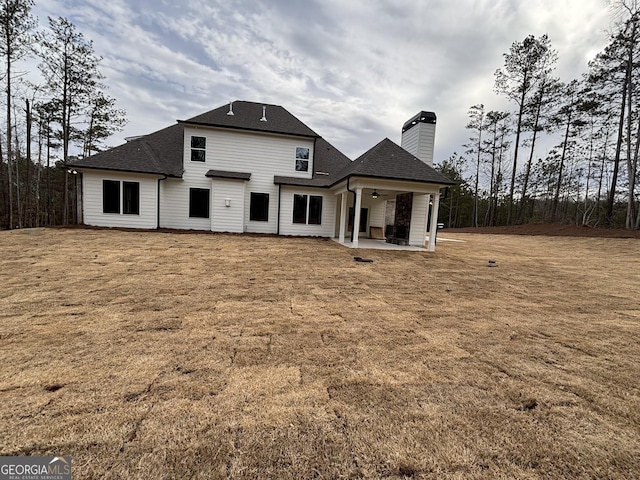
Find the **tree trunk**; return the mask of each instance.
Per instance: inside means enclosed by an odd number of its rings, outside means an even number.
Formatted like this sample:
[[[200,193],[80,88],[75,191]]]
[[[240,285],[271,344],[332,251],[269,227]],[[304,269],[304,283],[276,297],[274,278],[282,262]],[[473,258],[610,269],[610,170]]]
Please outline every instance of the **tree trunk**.
[[[6,130],[7,175],[8,185],[8,228],[11,229],[14,227],[13,222],[13,189],[12,166],[12,141],[11,90],[11,39],[7,28],[6,43],[7,47],[6,58],[6,77],[7,81],[6,96],[6,110],[7,114],[6,123],[7,121]]]
[[[522,128],[522,119],[526,95],[526,91],[523,87],[518,115],[516,135],[514,156],[512,173],[510,187],[507,220],[507,225],[511,224],[512,213],[513,209],[513,199],[517,166],[520,137]],[[526,74],[522,84],[526,84],[527,80]]]
[[[556,221],[557,208],[559,200],[559,196],[561,187],[564,164],[566,158],[566,154],[568,145],[568,141],[571,123],[571,113],[569,113],[566,126],[561,157],[560,164],[558,171],[557,183],[554,197],[551,216],[553,221]]]
[[[30,211],[29,197],[32,189],[31,186],[31,182],[30,173],[32,164],[31,157],[31,134],[32,122],[30,104],[29,100],[25,98],[26,108],[26,166],[27,170],[26,173],[24,197],[24,215],[23,226],[31,226],[32,222],[29,221]]]
[[[625,75],[622,94],[622,100],[618,128],[618,136],[616,145],[616,149],[614,161],[614,168],[611,181],[611,186],[607,203],[606,220],[607,225],[611,226],[613,222],[613,214],[618,175],[622,144],[624,135],[624,126],[627,92],[627,76]]]

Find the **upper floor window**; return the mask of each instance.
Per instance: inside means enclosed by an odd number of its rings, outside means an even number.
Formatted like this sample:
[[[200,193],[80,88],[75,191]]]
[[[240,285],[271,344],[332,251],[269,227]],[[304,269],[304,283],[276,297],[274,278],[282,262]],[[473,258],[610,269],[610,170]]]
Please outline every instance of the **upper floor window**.
[[[206,141],[206,137],[198,136],[191,136],[191,161],[205,162]]]
[[[295,171],[307,172],[309,168],[309,148],[303,147],[296,147],[296,156]]]

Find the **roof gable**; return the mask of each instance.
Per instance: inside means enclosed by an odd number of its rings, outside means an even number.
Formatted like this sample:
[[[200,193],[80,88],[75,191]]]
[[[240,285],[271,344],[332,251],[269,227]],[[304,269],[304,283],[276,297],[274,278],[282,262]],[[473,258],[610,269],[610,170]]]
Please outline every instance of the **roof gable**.
[[[426,164],[404,149],[387,138],[363,154],[349,165],[338,175],[339,179],[344,179],[350,176],[359,176],[399,180],[413,181],[443,185],[450,185],[454,183],[448,178],[430,166]]]
[[[227,128],[300,136],[313,137],[319,137],[314,131],[281,106],[242,101],[233,101],[232,106],[233,115],[229,114],[231,105],[225,105],[210,111],[180,122],[191,124]]]

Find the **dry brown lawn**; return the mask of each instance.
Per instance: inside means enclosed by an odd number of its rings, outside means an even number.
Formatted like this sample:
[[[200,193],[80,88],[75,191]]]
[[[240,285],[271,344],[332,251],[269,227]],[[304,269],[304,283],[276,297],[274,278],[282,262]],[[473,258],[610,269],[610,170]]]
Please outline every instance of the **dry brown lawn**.
[[[617,479],[640,478],[640,240],[460,234],[441,233],[465,242],[440,242],[436,253],[349,250],[329,240],[91,230],[40,229],[0,232],[0,455],[72,455],[75,479],[290,478],[420,478]],[[354,254],[370,258],[374,263],[353,262]]]

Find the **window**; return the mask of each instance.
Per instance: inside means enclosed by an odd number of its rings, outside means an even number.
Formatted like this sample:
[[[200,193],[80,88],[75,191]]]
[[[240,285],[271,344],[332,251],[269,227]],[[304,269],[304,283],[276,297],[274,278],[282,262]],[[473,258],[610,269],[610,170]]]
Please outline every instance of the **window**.
[[[139,215],[139,182],[128,182],[124,181],[123,184],[123,214],[132,214]]]
[[[199,218],[209,218],[209,210],[210,194],[210,190],[208,189],[191,188],[190,191],[189,216]]]
[[[268,221],[269,199],[269,194],[265,193],[256,193],[252,192],[250,202],[250,221]]]
[[[321,225],[322,209],[322,204],[323,196],[309,196],[309,205],[308,224]]]
[[[307,195],[294,194],[293,215],[293,223],[299,223],[306,224],[307,197]]]
[[[310,196],[299,194],[294,194],[293,211],[293,223],[310,224],[321,225],[322,207],[323,196]]]
[[[296,171],[307,172],[309,165],[309,148],[303,147],[296,147],[296,158],[295,169]]]
[[[205,162],[206,138],[201,136],[191,136],[191,161]]]
[[[103,213],[120,213],[120,182],[111,180],[103,180]]]

